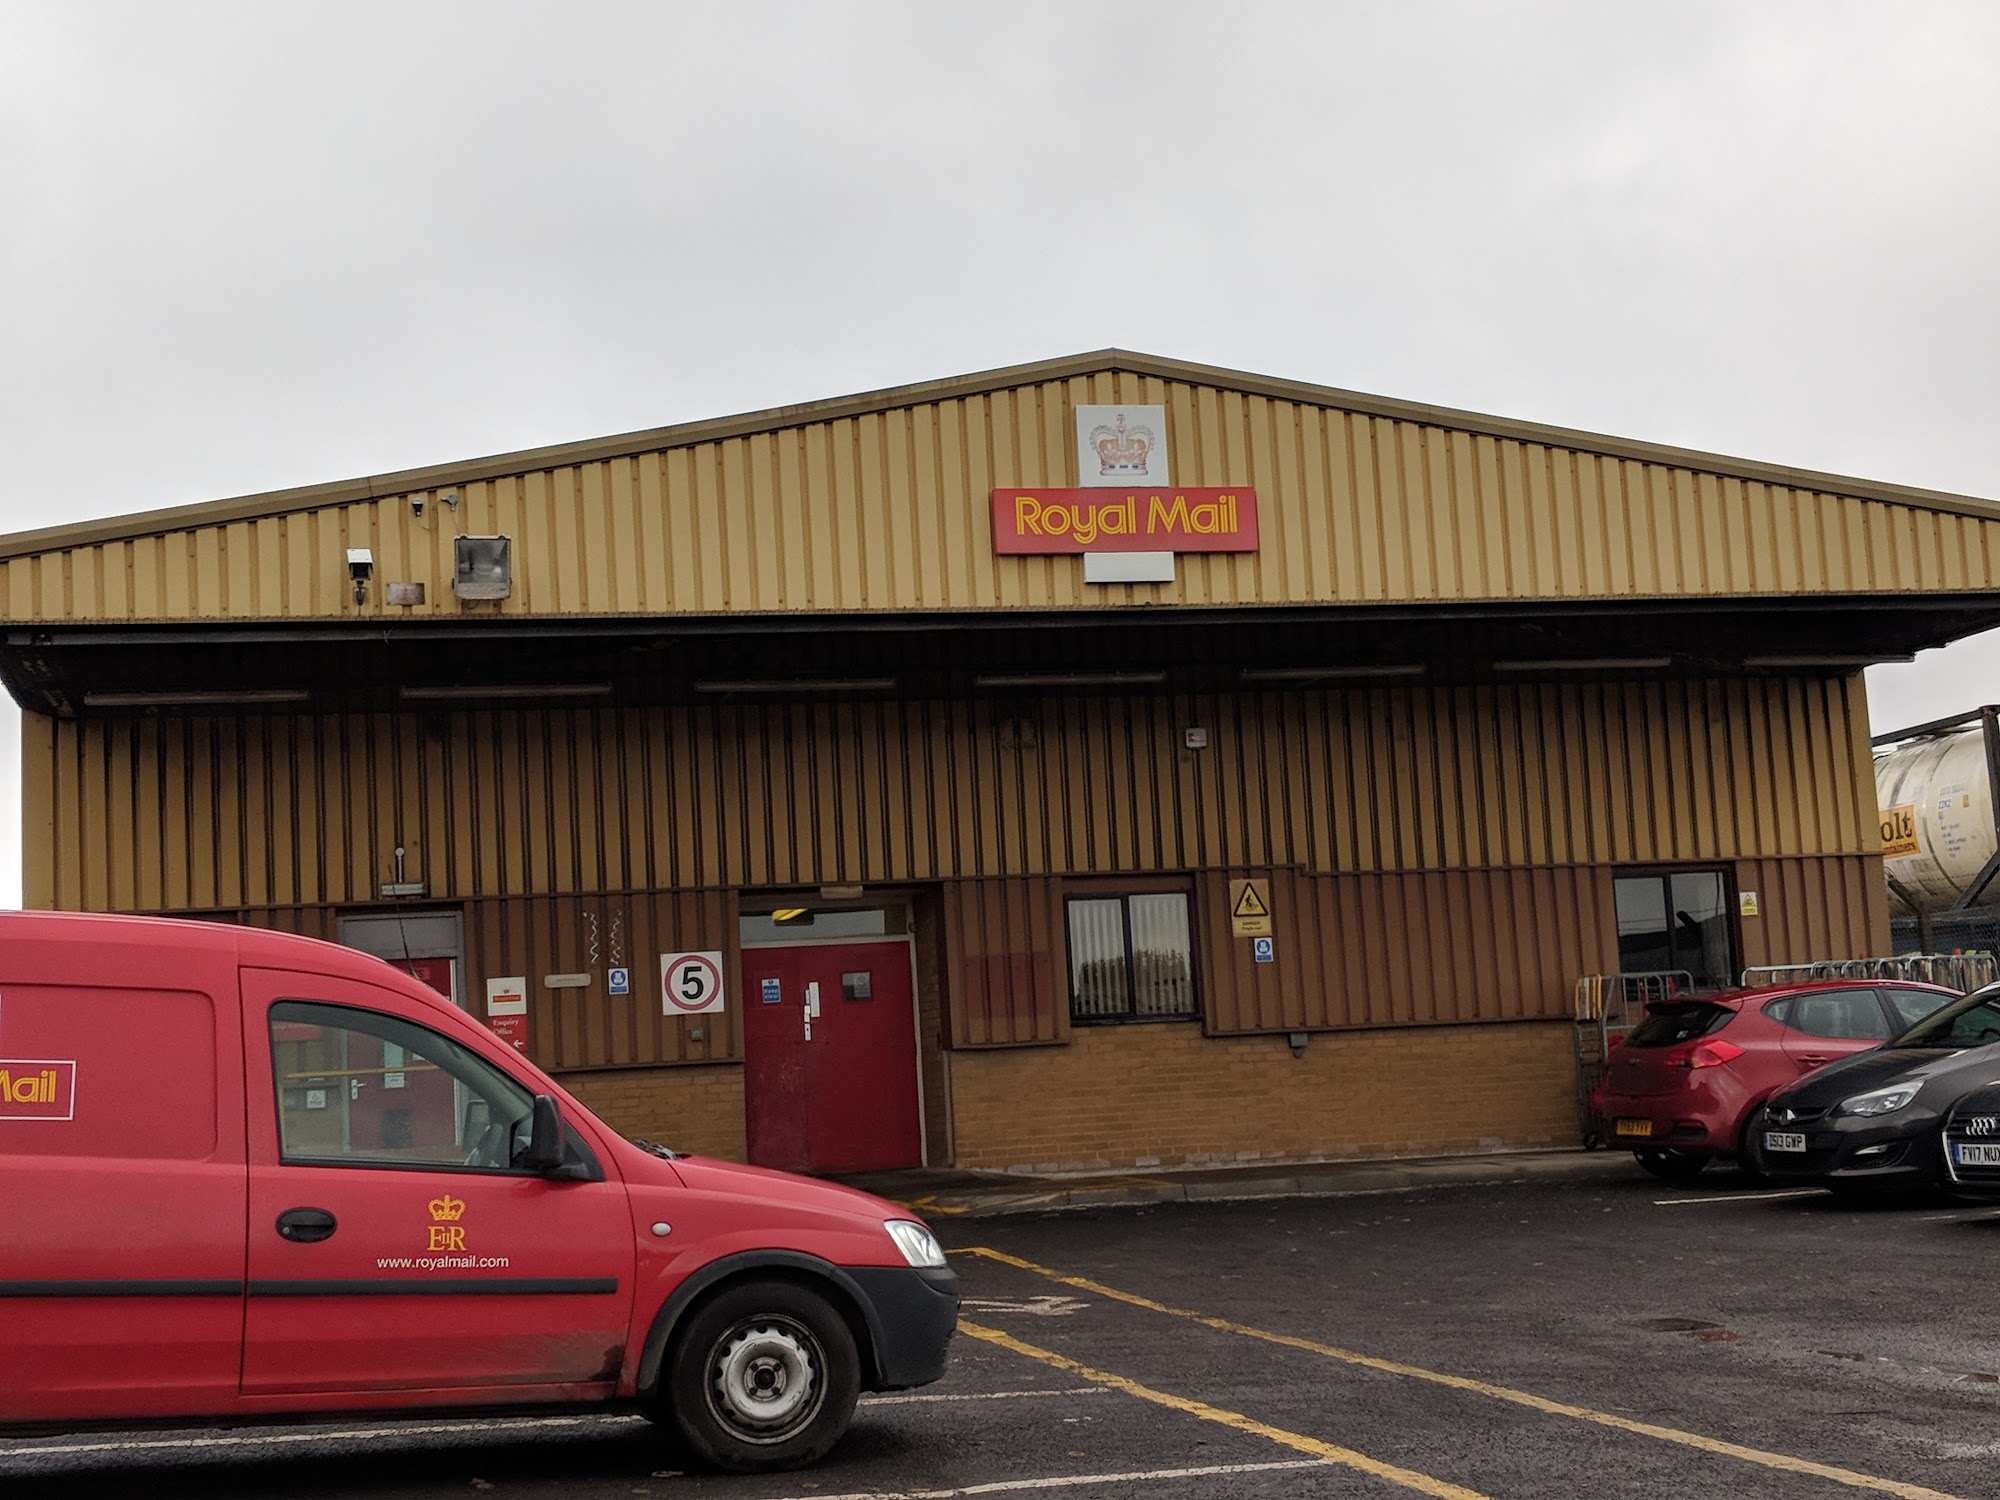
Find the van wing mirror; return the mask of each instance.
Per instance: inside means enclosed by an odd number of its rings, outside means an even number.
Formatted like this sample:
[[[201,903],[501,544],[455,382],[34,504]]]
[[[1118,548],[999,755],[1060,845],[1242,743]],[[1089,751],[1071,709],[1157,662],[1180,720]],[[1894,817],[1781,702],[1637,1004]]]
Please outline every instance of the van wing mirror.
[[[538,1095],[534,1097],[530,1138],[523,1166],[545,1176],[557,1175],[565,1160],[565,1133],[557,1103],[552,1096]]]

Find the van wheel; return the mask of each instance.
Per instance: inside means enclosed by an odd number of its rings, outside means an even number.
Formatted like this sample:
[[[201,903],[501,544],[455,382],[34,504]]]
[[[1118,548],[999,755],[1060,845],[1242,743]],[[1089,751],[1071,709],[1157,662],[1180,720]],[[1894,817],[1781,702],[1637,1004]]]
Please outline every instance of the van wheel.
[[[1710,1155],[1663,1149],[1635,1151],[1635,1157],[1642,1168],[1656,1177],[1671,1181],[1691,1180],[1705,1169],[1711,1159]]]
[[[811,1463],[825,1455],[846,1430],[859,1394],[859,1362],[854,1339],[842,1317],[822,1296],[801,1286],[783,1281],[758,1281],[730,1286],[696,1308],[674,1342],[665,1387],[673,1422],[696,1454],[717,1468],[742,1473],[791,1469]]]

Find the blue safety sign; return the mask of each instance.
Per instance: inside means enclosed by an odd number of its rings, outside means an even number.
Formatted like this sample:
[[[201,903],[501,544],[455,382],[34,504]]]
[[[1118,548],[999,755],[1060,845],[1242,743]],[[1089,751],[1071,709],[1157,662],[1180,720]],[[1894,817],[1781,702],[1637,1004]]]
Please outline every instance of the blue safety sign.
[[[1253,940],[1253,956],[1255,961],[1259,963],[1269,963],[1274,962],[1274,950],[1273,939],[1269,937],[1258,937]]]
[[[768,1004],[780,1003],[782,999],[781,982],[778,978],[766,978],[761,981],[761,1002]]]
[[[630,977],[628,968],[616,967],[608,970],[608,993],[613,996],[621,996],[630,994]]]

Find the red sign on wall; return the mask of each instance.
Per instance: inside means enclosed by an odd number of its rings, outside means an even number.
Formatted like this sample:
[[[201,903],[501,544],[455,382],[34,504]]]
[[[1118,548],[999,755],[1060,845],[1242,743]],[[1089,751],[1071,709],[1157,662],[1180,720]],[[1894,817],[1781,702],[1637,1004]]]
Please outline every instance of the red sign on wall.
[[[35,1120],[68,1121],[74,1118],[75,1061],[0,1059],[0,1120]]]
[[[1256,495],[1250,486],[1122,490],[1114,488],[1006,488],[992,491],[995,550],[998,555],[1080,554],[1086,552],[1253,552],[1258,550]]]

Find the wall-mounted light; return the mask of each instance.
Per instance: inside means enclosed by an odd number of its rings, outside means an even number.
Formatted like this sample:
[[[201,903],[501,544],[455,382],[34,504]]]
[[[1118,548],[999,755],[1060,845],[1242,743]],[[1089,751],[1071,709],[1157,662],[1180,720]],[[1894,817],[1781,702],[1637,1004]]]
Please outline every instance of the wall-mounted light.
[[[452,702],[519,699],[550,700],[603,699],[612,696],[613,689],[610,683],[569,683],[547,684],[516,683],[481,685],[409,685],[398,688],[399,697],[405,702]]]
[[[698,680],[693,685],[696,692],[723,695],[782,695],[822,693],[860,693],[893,691],[898,685],[895,677],[875,678],[823,679],[727,680]]]
[[[367,547],[351,547],[346,550],[347,569],[353,585],[354,600],[357,605],[365,604],[368,583],[374,570],[373,552]]]
[[[1376,678],[1411,678],[1426,675],[1427,667],[1422,664],[1344,665],[1285,667],[1246,667],[1240,673],[1242,681],[1256,683],[1304,683]]]
[[[469,600],[493,600],[507,598],[511,591],[511,538],[504,536],[462,536],[455,537],[455,565],[454,592],[458,598]]]
[[[1307,1047],[1309,1039],[1309,1033],[1302,1031],[1293,1031],[1288,1034],[1288,1044],[1292,1054],[1296,1059],[1303,1056]]]
[[[1011,674],[977,674],[974,680],[976,687],[982,689],[1011,689],[1157,686],[1166,683],[1167,675],[1164,671],[1090,672]]]
[[[1607,658],[1568,658],[1497,660],[1491,664],[1495,672],[1608,671],[1664,670],[1674,665],[1671,657]]]
[[[192,708],[310,704],[313,695],[307,690],[290,688],[201,691],[133,691],[89,690],[83,694],[83,706],[98,708],[128,708],[161,707]]]

